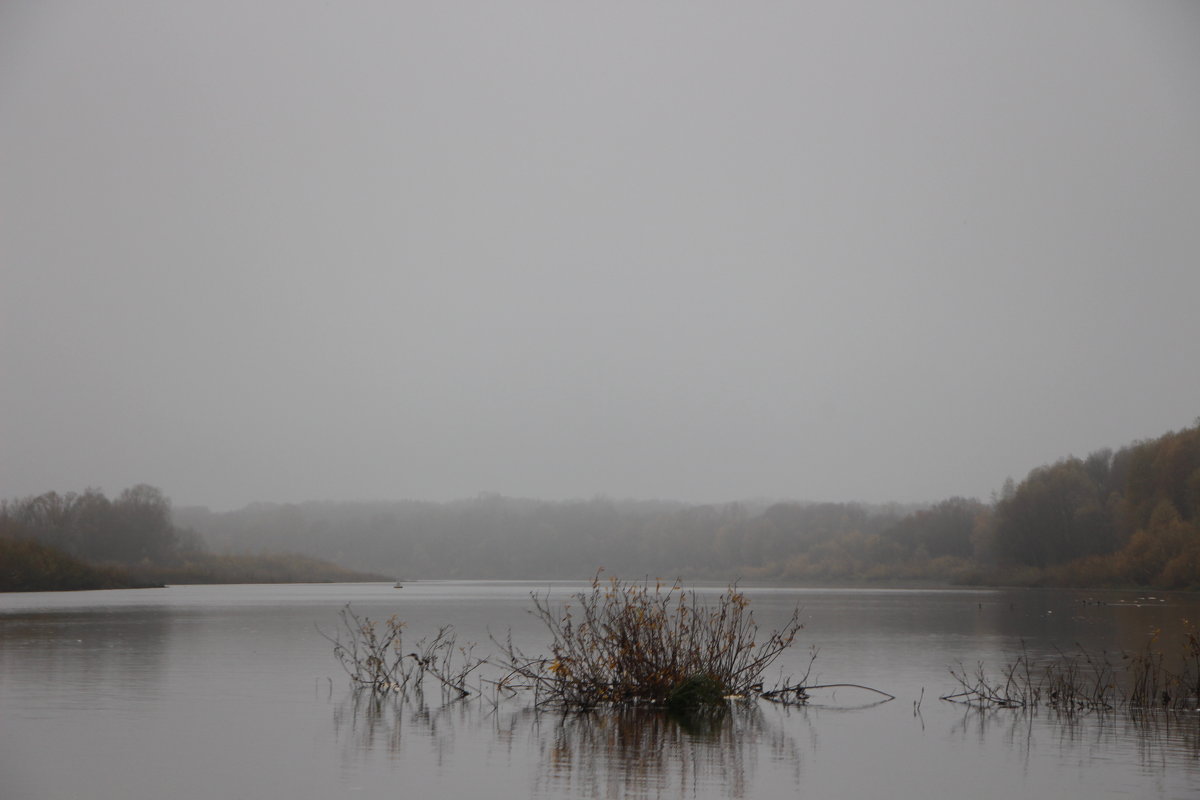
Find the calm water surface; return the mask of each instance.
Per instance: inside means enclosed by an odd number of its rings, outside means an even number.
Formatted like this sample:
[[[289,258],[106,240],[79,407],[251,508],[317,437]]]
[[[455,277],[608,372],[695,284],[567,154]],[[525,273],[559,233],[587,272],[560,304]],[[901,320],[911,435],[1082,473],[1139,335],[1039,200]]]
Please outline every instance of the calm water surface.
[[[584,583],[416,582],[397,590],[386,584],[174,587],[160,590],[0,595],[0,796],[6,800],[137,798],[520,797],[565,798],[601,797],[698,798],[757,797],[1192,798],[1200,794],[1200,714],[1058,716],[1051,712],[975,711],[936,699],[956,688],[947,667],[983,663],[997,670],[1024,651],[1035,657],[1082,644],[1092,651],[1140,648],[1156,629],[1164,640],[1179,634],[1185,619],[1200,620],[1200,597],[1046,591],[815,590],[746,588],[762,627],[780,626],[798,603],[807,624],[800,641],[781,666],[785,673],[804,672],[811,646],[819,647],[814,676],[824,682],[857,682],[890,691],[898,700],[878,705],[868,693],[843,689],[823,693],[807,708],[787,709],[764,703],[735,710],[714,723],[685,726],[654,714],[536,715],[524,702],[442,704],[434,691],[424,703],[372,702],[354,696],[317,627],[333,632],[344,603],[374,617],[401,616],[414,639],[451,623],[460,637],[490,651],[489,635],[508,631],[528,650],[545,651],[545,636],[528,612],[530,590],[566,595]]]

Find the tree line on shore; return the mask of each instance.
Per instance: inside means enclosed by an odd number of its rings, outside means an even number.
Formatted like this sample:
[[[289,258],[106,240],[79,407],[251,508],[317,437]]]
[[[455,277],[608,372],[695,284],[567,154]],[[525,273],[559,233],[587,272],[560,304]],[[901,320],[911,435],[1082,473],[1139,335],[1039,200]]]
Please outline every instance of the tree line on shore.
[[[142,587],[176,583],[242,583],[351,580],[380,577],[360,574],[313,557],[294,554],[256,554],[216,555],[209,552],[200,534],[175,524],[169,499],[156,487],[141,484],[127,489],[111,499],[97,489],[61,494],[53,492],[21,499],[0,501],[0,591],[24,591]]]
[[[423,502],[256,504],[231,513],[182,508],[178,515],[216,550],[293,549],[357,568],[387,569],[408,577],[515,578],[589,577],[601,565],[611,574],[795,582],[893,581],[983,584],[1200,587],[1200,420],[1195,426],[1115,450],[1106,449],[1036,468],[1019,484],[1010,480],[989,502],[958,497],[922,507],[852,503],[740,503],[693,505],[662,501],[625,501],[608,498],[555,502],[487,495],[448,503]]]
[[[152,487],[133,487],[111,501],[93,490],[80,495],[47,495],[0,503],[0,539],[29,538],[91,562],[157,566],[159,577],[171,566],[207,564],[215,577],[217,559],[233,560],[264,552],[293,552],[353,569],[410,578],[587,578],[601,565],[611,574],[797,582],[933,582],[937,583],[1200,588],[1200,419],[1195,426],[1113,450],[1105,449],[1036,468],[1019,483],[1010,480],[990,501],[955,497],[924,507],[857,503],[748,502],[706,505],[604,498],[556,502],[488,495],[447,503],[413,501],[281,504],[255,504],[229,513],[197,508],[175,509]],[[86,523],[97,518],[109,520],[108,526]]]

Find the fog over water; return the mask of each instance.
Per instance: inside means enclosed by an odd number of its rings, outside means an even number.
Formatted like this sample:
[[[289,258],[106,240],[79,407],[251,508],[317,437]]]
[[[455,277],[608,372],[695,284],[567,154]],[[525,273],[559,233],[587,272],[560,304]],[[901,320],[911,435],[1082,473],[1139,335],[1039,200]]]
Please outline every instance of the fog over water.
[[[1191,425],[1200,411],[1200,3],[1180,2],[650,3],[156,3],[52,3],[9,0],[0,14],[0,496],[152,482],[179,504],[233,508],[254,500],[456,498],[486,491],[554,499],[602,494],[709,502],[756,496],[822,500],[915,501],[989,494],[1039,464]]]

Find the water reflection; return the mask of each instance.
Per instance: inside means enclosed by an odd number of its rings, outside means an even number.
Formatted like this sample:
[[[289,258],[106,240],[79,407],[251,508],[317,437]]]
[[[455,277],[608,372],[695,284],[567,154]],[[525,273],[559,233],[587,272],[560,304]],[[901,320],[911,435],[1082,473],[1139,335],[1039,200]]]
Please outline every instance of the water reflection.
[[[782,766],[787,782],[795,786],[801,778],[802,750],[781,723],[790,715],[766,715],[758,704],[734,703],[719,709],[678,716],[651,709],[629,708],[566,714],[521,705],[493,704],[478,699],[444,704],[428,702],[423,697],[377,696],[361,691],[348,693],[334,709],[334,724],[348,764],[360,760],[364,752],[384,750],[393,758],[404,758],[406,748],[419,742],[422,752],[431,745],[437,765],[449,764],[455,756],[460,732],[473,743],[484,730],[501,749],[526,751],[535,757],[531,791],[538,795],[574,797],[690,797],[707,788],[719,787],[721,795],[738,798],[750,796],[761,760],[768,759],[776,773]]]
[[[159,797],[193,800],[218,796],[297,800],[342,796],[513,797],[571,800],[601,796],[717,798],[736,797],[970,797],[977,800],[1029,797],[1178,799],[1200,797],[1200,712],[1059,715],[1048,709],[984,713],[936,699],[954,687],[947,665],[984,663],[992,672],[1024,655],[1050,658],[1079,646],[1094,654],[1143,648],[1151,629],[1173,638],[1175,619],[1200,619],[1200,594],[1152,604],[1105,596],[1103,606],[1061,592],[805,592],[813,621],[805,637],[821,646],[817,680],[862,682],[896,694],[899,701],[855,710],[847,707],[869,697],[843,688],[820,695],[805,708],[733,707],[726,716],[683,720],[635,710],[573,717],[532,710],[524,697],[445,704],[435,685],[422,701],[351,693],[317,629],[351,599],[373,614],[401,612],[416,631],[451,622],[468,638],[485,642],[488,627],[511,623],[521,644],[538,647],[542,630],[525,624],[526,587],[411,586],[398,593],[389,586],[202,587],[105,595],[0,596],[0,796],[5,799]],[[779,591],[754,597],[765,627],[787,617],[799,594]],[[780,671],[802,673],[808,659],[800,651]]]
[[[1190,765],[1194,771],[1200,761],[1200,715],[1193,711],[1155,710],[1066,712],[1047,709],[1034,711],[975,707],[966,710],[951,729],[952,737],[959,740],[975,740],[980,744],[1002,742],[1023,766],[1025,772],[1031,772],[1034,758],[1054,752],[1062,763],[1087,763],[1093,759],[1126,760],[1122,754],[1128,753],[1128,760],[1150,774],[1166,770],[1169,765]]]
[[[757,705],[734,704],[720,711],[682,717],[640,709],[620,709],[584,715],[560,715],[544,727],[537,791],[572,796],[639,797],[689,796],[707,786],[721,786],[729,797],[748,797],[760,757],[792,765],[795,783],[800,781],[801,751],[781,727],[769,724]]]
[[[171,619],[152,611],[114,614],[87,613],[10,615],[0,618],[0,674],[27,684],[23,696],[23,707],[46,711],[58,708],[69,709],[111,702],[117,696],[143,703],[162,696],[161,683],[163,666],[173,632]]]
[[[1144,767],[1166,768],[1169,763],[1178,763],[1182,760],[1189,761],[1195,766],[1200,760],[1200,715],[1193,711],[1138,711],[1125,715],[1114,715],[1114,719],[1102,729],[1103,743],[1111,747],[1120,742],[1129,742],[1138,751],[1138,760]]]
[[[464,749],[475,755],[481,735],[508,749],[523,733],[527,735],[536,730],[539,714],[528,708],[508,708],[476,698],[443,702],[439,694],[428,695],[374,694],[368,691],[350,690],[334,707],[333,719],[335,734],[342,747],[344,764],[360,762],[365,754],[383,752],[396,761],[412,755],[431,755],[434,765],[439,767],[451,763],[462,738]]]
[[[463,763],[473,763],[483,776],[476,785],[486,786],[488,771],[496,765],[521,766],[531,797],[683,798],[712,796],[742,798],[829,786],[830,771],[841,771],[835,785],[853,773],[855,759],[867,752],[886,769],[898,768],[868,735],[856,743],[843,740],[847,730],[866,733],[861,726],[894,728],[895,718],[879,708],[851,708],[827,705],[786,709],[759,703],[734,703],[719,711],[681,717],[654,710],[631,708],[569,714],[541,711],[517,702],[492,703],[480,699],[443,703],[437,693],[428,697],[375,696],[367,692],[347,692],[334,705],[333,720],[344,763],[352,771],[381,753],[401,774],[411,775],[414,767],[434,772],[460,771]],[[971,765],[975,753],[1005,751],[1006,769],[1038,781],[1062,768],[1090,765],[1098,771],[1105,762],[1137,764],[1141,775],[1163,777],[1183,763],[1194,769],[1200,760],[1200,715],[1194,712],[1078,713],[968,708],[960,714],[934,713],[932,729],[927,731],[926,711],[916,707],[903,713],[912,726],[910,736],[954,743],[944,753]]]
[[[421,695],[406,698],[401,695],[377,695],[362,690],[349,692],[334,709],[334,727],[349,762],[362,753],[383,751],[394,757],[400,757],[410,740],[420,744],[422,751],[432,749],[437,764],[447,763],[454,752],[460,730],[473,740],[482,731],[489,731],[493,735],[501,734],[502,716],[493,709],[486,709],[478,702],[469,701],[446,703],[430,703]]]

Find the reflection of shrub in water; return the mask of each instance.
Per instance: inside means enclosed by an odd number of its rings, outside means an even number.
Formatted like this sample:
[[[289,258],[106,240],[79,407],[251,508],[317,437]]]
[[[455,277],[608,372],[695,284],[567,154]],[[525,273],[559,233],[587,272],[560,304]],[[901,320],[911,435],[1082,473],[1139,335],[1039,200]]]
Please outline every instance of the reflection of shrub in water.
[[[348,694],[334,709],[333,719],[335,731],[341,736],[348,734],[348,744],[354,749],[367,751],[381,746],[392,752],[399,751],[404,727],[405,702],[393,702],[393,698],[382,694],[355,691]]]
[[[694,709],[678,714],[625,706],[586,714],[572,714],[556,717],[556,725],[543,736],[538,791],[557,794],[634,797],[667,793],[685,795],[707,786],[720,786],[732,797],[748,796],[759,755],[767,752],[799,768],[801,751],[782,729],[770,725],[754,703],[732,703],[718,708]]]
[[[755,703],[739,702],[675,713],[646,708],[614,707],[582,714],[541,713],[529,706],[493,707],[475,700],[432,704],[403,694],[350,691],[333,707],[333,723],[346,763],[359,762],[376,754],[403,756],[407,744],[415,755],[432,749],[438,763],[452,763],[458,748],[477,753],[480,740],[501,743],[507,751],[516,742],[529,742],[536,765],[530,795],[606,796],[637,797],[692,794],[697,788],[720,786],[723,796],[752,797],[761,758],[775,767],[785,764],[791,785],[800,779],[801,750],[775,714],[764,715]]]
[[[497,708],[477,701],[461,700],[446,702],[411,693],[381,693],[352,690],[333,706],[333,723],[335,732],[350,760],[369,752],[380,751],[393,755],[401,754],[405,742],[430,744],[441,759],[450,756],[462,731],[469,740],[484,735],[511,742],[519,731],[531,730],[539,715],[527,707]]]
[[[1134,753],[1138,765],[1149,774],[1158,774],[1174,766],[1181,756],[1194,764],[1200,757],[1200,714],[1158,710],[1130,709],[1121,714],[1105,712],[1083,714],[1054,709],[1049,714],[1013,713],[1008,707],[972,704],[950,729],[951,738],[976,741],[1005,741],[1014,753],[1022,754],[1027,762],[1040,752],[1044,754],[1051,742],[1063,764],[1078,759],[1080,763],[1097,758],[1097,754]]]

